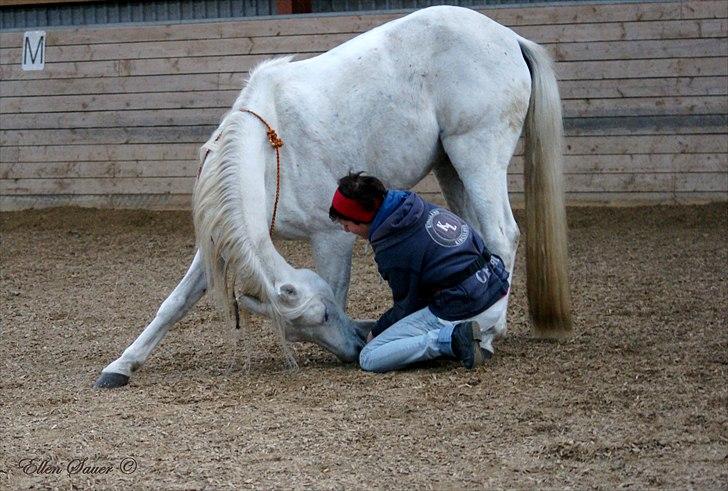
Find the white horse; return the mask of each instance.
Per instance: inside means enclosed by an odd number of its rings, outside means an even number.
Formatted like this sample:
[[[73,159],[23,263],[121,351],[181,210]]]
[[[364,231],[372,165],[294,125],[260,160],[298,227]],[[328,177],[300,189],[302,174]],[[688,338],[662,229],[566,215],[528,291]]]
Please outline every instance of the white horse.
[[[477,12],[460,7],[429,7],[375,28],[319,56],[294,63],[290,58],[272,60],[259,66],[207,145],[209,151],[195,187],[193,205],[198,251],[185,277],[163,304],[153,321],[122,355],[104,369],[96,386],[111,387],[127,384],[131,373],[142,365],[167,332],[205,293],[207,285],[229,313],[235,309],[233,290],[244,308],[272,317],[288,339],[314,341],[346,360],[356,360],[369,324],[353,322],[344,312],[350,276],[352,248],[355,238],[330,221],[327,213],[338,179],[351,170],[364,170],[394,188],[410,188],[433,170],[450,208],[470,222],[482,235],[489,249],[502,257],[512,272],[520,233],[510,208],[507,190],[507,167],[524,128],[527,229],[527,293],[537,335],[557,338],[570,330],[570,303],[566,265],[566,231],[561,172],[562,119],[556,78],[545,50]],[[269,233],[277,194],[276,152],[270,146],[266,125],[246,109],[262,116],[286,143],[280,148],[280,197],[274,231],[281,238],[310,240],[318,273],[293,268],[275,249]],[[503,335],[506,326],[505,315],[489,336]]]

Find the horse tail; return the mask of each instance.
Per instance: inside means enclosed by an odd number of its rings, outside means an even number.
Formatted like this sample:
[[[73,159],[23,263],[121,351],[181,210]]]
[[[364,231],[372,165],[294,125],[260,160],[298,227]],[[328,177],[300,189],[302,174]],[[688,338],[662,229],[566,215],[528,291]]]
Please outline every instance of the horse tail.
[[[208,285],[208,291],[221,309],[231,318],[236,312],[235,287],[242,285],[246,292],[259,297],[265,295],[264,278],[253,252],[254,248],[250,241],[250,234],[246,233],[245,209],[241,187],[243,180],[240,174],[242,149],[241,145],[244,140],[243,115],[240,111],[231,111],[223,120],[213,137],[204,147],[212,146],[214,150],[208,153],[206,158],[202,158],[202,166],[193,191],[193,217],[197,246],[202,256]]]
[[[563,133],[561,103],[557,82],[550,57],[544,48],[523,38],[519,38],[520,47],[531,74],[532,84],[529,106],[524,129],[524,172],[525,186],[527,290],[530,314],[535,327],[536,335],[543,338],[559,338],[567,336],[571,330],[571,303],[568,278],[567,231],[562,169],[562,145]]]

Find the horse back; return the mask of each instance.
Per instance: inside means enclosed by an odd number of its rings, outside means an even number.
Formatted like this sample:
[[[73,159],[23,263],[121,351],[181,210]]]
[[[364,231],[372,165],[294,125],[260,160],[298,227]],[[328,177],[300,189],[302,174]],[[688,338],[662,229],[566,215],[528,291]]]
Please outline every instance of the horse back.
[[[305,60],[277,65],[271,68],[269,86],[274,86],[279,125],[288,131],[289,149],[296,148],[298,161],[321,161],[334,173],[363,169],[386,178],[390,186],[409,187],[419,181],[443,155],[440,139],[447,134],[466,132],[512,107],[514,98],[527,106],[530,89],[530,75],[514,32],[479,13],[461,7],[439,6],[421,10],[368,31],[321,55]]]

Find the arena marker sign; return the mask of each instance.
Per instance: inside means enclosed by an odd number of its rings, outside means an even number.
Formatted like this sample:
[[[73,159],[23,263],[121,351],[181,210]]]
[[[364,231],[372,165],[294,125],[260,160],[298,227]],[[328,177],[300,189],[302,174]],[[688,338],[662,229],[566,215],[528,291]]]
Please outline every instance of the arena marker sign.
[[[45,59],[45,49],[46,31],[26,31],[24,35],[22,54],[22,69],[25,71],[35,71],[44,69]]]

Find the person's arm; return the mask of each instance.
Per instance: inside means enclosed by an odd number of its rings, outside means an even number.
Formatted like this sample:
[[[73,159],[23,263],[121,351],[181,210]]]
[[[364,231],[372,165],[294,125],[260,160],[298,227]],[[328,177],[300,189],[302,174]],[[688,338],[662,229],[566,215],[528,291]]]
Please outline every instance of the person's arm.
[[[418,278],[414,273],[408,270],[389,270],[385,277],[392,291],[393,302],[393,306],[381,316],[372,330],[372,336],[375,337],[392,325],[403,318],[426,306],[427,302],[420,297],[418,289]]]

